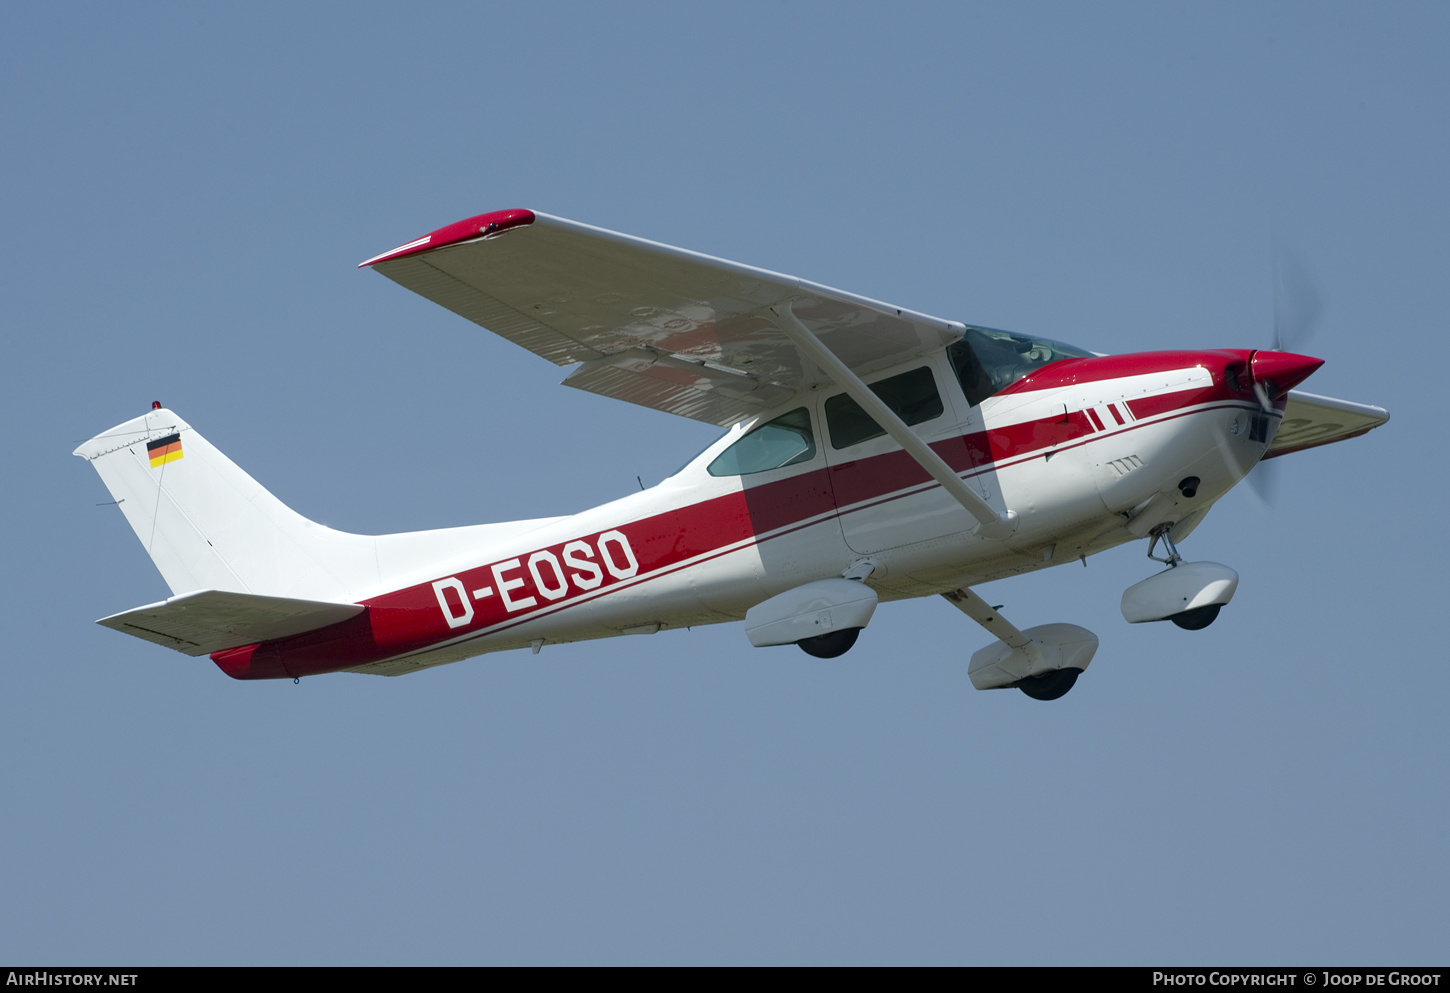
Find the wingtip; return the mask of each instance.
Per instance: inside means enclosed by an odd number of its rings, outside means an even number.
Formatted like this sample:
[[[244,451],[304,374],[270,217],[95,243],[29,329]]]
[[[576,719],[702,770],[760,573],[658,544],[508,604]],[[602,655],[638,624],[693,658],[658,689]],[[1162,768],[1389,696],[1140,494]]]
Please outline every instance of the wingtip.
[[[485,213],[461,220],[358,264],[358,268],[371,267],[377,264],[483,237],[487,237],[510,229],[531,224],[535,221],[534,211],[523,209],[513,209]]]

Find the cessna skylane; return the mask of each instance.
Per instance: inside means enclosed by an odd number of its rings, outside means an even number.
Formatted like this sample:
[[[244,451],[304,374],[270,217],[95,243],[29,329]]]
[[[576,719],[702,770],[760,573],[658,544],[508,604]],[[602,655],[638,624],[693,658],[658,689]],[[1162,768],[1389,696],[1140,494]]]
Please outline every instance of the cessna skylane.
[[[1058,622],[1019,630],[970,587],[1069,562],[1139,539],[1162,568],[1122,594],[1124,619],[1205,628],[1232,598],[1239,578],[1227,565],[1184,561],[1177,547],[1258,461],[1358,436],[1389,420],[1384,409],[1295,391],[1322,360],[1275,349],[1178,350],[1104,356],[1055,341],[945,320],[812,283],[522,209],[471,216],[360,264],[561,366],[572,366],[564,385],[729,428],[717,442],[661,484],[570,516],[375,536],[337,532],[297,515],[161,404],[81,445],[175,596],[97,622],[192,656],[206,655],[234,679],[292,678],[338,671],[399,675],[496,651],[740,620],[752,646],[796,645],[822,659],[849,651],[881,601],[939,594],[996,639],[970,657],[969,678],[977,689],[1016,687],[1037,700],[1062,697],[1092,660],[1099,641],[1088,629]]]

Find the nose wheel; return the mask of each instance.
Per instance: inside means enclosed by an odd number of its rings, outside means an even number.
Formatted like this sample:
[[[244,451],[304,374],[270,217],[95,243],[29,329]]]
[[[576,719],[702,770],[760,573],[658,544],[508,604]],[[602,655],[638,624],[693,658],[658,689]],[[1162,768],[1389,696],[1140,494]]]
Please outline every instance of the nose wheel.
[[[1211,604],[1206,606],[1187,611],[1174,615],[1169,618],[1175,625],[1185,630],[1201,630],[1209,626],[1217,617],[1223,604]]]
[[[1150,559],[1166,564],[1169,568],[1125,590],[1122,600],[1122,613],[1129,624],[1168,620],[1183,630],[1202,630],[1214,622],[1223,607],[1231,600],[1238,583],[1238,574],[1226,566],[1209,562],[1185,562],[1173,542],[1170,533],[1171,525],[1161,524],[1150,532],[1151,539],[1147,554]],[[1161,540],[1166,550],[1166,557],[1159,557],[1153,554]]]

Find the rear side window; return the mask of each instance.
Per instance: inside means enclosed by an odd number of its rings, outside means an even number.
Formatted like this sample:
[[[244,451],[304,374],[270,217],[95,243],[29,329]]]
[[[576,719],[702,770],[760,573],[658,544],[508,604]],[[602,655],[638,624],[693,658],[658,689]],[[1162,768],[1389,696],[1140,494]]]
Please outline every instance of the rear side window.
[[[713,476],[730,476],[751,474],[805,462],[813,458],[816,451],[809,414],[802,406],[753,429],[727,448],[708,465],[707,472]]]
[[[943,413],[943,406],[930,368],[924,367],[871,384],[870,389],[909,426],[934,419]],[[839,450],[887,433],[849,395],[842,394],[829,398],[824,405],[832,447]]]

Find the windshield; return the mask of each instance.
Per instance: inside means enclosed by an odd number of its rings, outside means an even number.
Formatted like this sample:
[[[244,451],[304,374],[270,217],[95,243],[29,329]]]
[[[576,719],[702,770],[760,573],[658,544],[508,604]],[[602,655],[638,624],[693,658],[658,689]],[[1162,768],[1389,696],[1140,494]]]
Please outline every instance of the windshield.
[[[1091,357],[1094,353],[1048,339],[1038,338],[983,327],[967,326],[963,339],[948,348],[948,355],[967,399],[974,406],[1045,365],[1062,359]]]

